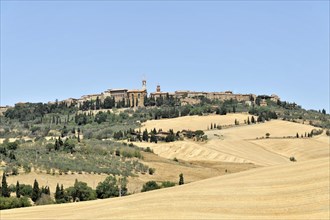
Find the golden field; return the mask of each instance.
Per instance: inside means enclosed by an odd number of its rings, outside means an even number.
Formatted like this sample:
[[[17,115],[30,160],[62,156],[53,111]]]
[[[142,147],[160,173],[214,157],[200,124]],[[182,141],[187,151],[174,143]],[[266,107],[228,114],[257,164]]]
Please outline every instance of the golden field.
[[[197,130],[204,130],[209,140],[205,142],[198,142],[190,140],[178,141],[170,143],[135,143],[139,146],[152,148],[156,155],[152,154],[144,154],[145,162],[148,166],[156,168],[156,172],[153,176],[149,175],[141,175],[137,178],[131,179],[129,187],[131,192],[138,192],[143,183],[150,180],[163,181],[168,180],[176,182],[179,174],[184,173],[186,185],[144,193],[140,193],[126,197],[96,201],[34,207],[1,211],[1,218],[6,219],[47,219],[51,218],[60,219],[328,219],[330,214],[329,151],[330,147],[329,137],[324,134],[310,138],[294,138],[296,133],[303,134],[310,132],[314,127],[307,125],[278,120],[252,125],[233,126],[236,118],[242,125],[250,114],[230,114],[225,116],[192,116],[173,119],[146,122],[141,129],[158,129],[179,131],[184,129]],[[57,180],[69,187],[77,176],[73,175],[54,176],[33,173],[6,179],[11,183],[15,183],[17,177],[21,183],[25,179],[30,185],[36,177],[41,185],[46,181],[55,185]],[[102,176],[86,175],[78,176],[79,180],[87,182],[91,186],[106,177]],[[232,127],[220,130],[206,130],[211,123],[223,125],[231,125]],[[298,162],[293,163],[288,159],[294,155]],[[180,162],[174,162],[172,158],[178,158]],[[270,138],[265,138],[266,133],[270,133]],[[36,175],[42,175],[43,179]]]

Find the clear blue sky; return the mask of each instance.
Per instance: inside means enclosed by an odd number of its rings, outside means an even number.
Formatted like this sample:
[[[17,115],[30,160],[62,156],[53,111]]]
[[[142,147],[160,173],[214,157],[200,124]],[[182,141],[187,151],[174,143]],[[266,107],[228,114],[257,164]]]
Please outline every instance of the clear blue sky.
[[[143,75],[147,78],[149,92],[154,91],[157,83],[161,83],[162,91],[188,90],[219,91],[231,90],[236,93],[277,94],[284,100],[295,102],[308,109],[326,109],[329,113],[329,1],[323,1],[190,1],[159,1],[155,2],[145,1],[136,2],[132,1],[69,1],[1,1],[1,105],[12,105],[19,101],[42,102],[60,100],[71,97],[79,98],[83,94],[99,93],[110,88],[140,88]]]

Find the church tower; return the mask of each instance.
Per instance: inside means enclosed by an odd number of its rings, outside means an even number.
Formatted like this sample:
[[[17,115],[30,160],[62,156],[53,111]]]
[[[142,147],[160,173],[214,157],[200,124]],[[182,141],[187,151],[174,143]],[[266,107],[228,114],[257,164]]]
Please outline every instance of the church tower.
[[[142,83],[142,90],[147,90],[146,84],[146,80],[143,80]]]

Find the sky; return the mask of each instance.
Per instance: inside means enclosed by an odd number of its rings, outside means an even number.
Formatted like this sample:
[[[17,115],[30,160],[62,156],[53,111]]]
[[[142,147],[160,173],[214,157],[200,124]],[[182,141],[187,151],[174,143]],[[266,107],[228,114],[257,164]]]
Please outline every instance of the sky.
[[[154,92],[158,83],[163,91],[189,90],[202,91],[231,91],[235,93],[276,94],[283,100],[297,103],[307,109],[326,109],[329,113],[329,1],[134,1],[5,1],[1,0],[1,85],[0,106],[13,105],[18,102],[45,102],[65,99],[70,97],[77,98],[87,94],[100,93],[111,88],[141,88],[141,82],[144,77],[147,81],[148,92]]]

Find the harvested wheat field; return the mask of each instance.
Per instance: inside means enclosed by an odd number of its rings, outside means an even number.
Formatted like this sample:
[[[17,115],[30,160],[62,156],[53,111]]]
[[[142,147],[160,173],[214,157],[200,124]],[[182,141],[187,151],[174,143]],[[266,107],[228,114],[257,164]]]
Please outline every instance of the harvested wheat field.
[[[193,182],[231,173],[236,173],[259,167],[250,163],[237,163],[215,162],[210,161],[208,162],[195,161],[191,162],[187,162],[183,161],[177,162],[163,158],[151,153],[143,153],[144,158],[143,163],[155,169],[155,173],[153,175],[145,174],[136,174],[137,176],[128,178],[128,189],[129,193],[140,193],[143,185],[148,181],[154,180],[160,183],[166,181],[177,182],[180,173],[184,173],[186,182]],[[55,193],[56,185],[61,183],[66,188],[74,185],[75,179],[85,182],[94,189],[95,189],[98,183],[103,181],[108,176],[105,174],[90,174],[86,173],[80,174],[75,173],[73,174],[65,174],[61,175],[57,174],[53,175],[33,171],[33,172],[25,174],[25,173],[15,176],[10,176],[6,178],[9,185],[16,185],[17,180],[22,184],[26,184],[33,185],[34,179],[38,180],[39,184],[43,186],[49,186],[52,193]]]
[[[237,126],[226,129],[218,130],[213,130],[205,131],[209,139],[207,142],[199,142],[186,140],[169,143],[164,143],[160,142],[156,144],[152,143],[137,143],[137,145],[145,147],[148,146],[153,149],[155,153],[162,157],[170,159],[176,158],[188,161],[200,160],[201,161],[214,161],[243,163],[253,163],[262,166],[276,165],[286,163],[290,163],[289,158],[292,156],[297,156],[297,159],[311,159],[323,157],[328,157],[329,153],[329,139],[324,135],[317,136],[312,138],[297,138],[293,137],[296,133],[303,134],[306,132],[311,132],[315,127],[308,125],[301,124],[279,120],[274,120],[269,122],[251,125]],[[163,124],[170,127],[173,121],[170,119],[168,120],[163,120]],[[203,117],[206,121],[212,116],[199,117],[200,123],[204,122]],[[186,124],[180,122],[176,128],[182,130]],[[270,133],[270,138],[264,138],[266,133]],[[229,118],[236,118],[233,113]],[[182,121],[185,121],[191,117],[187,117]],[[239,114],[240,118],[243,115]],[[224,119],[226,116],[222,116]]]
[[[240,173],[213,178],[177,187],[133,195],[128,197],[71,204],[43,206],[2,211],[0,216],[4,219],[47,219],[51,218],[62,219],[166,219],[329,219],[329,158],[301,162],[256,169]]]
[[[50,218],[63,219],[199,219],[328,219],[330,214],[329,207],[329,181],[329,138],[324,134],[310,138],[295,138],[296,133],[303,134],[312,130],[313,126],[278,120],[258,124],[235,126],[220,130],[207,130],[207,124],[212,122],[224,125],[232,125],[235,119],[244,120],[249,116],[245,114],[233,114],[225,116],[197,116],[146,122],[145,127],[149,129],[157,128],[178,130],[189,129],[193,130],[204,129],[209,138],[208,142],[199,142],[191,140],[178,141],[170,143],[134,143],[142,147],[150,147],[157,155],[146,153],[144,163],[157,169],[153,176],[146,174],[129,180],[129,186],[130,192],[139,192],[143,183],[150,180],[177,182],[179,173],[184,173],[186,185],[144,193],[139,193],[127,197],[70,204],[43,206],[1,211],[1,218],[6,219],[46,219]],[[77,179],[87,182],[95,188],[94,181],[105,177],[101,175],[96,178],[92,176]],[[64,183],[74,180],[76,175],[58,177]],[[35,177],[31,173],[26,179],[30,185]],[[289,160],[292,155],[298,160],[295,164]],[[47,181],[51,181],[55,184],[56,180],[49,176]],[[8,178],[10,183],[15,183],[15,179]],[[270,138],[265,138],[266,133],[270,134]],[[177,158],[180,162],[175,162],[172,158]],[[46,180],[38,178],[41,182]],[[63,178],[69,178],[66,182]]]
[[[170,119],[154,120],[148,121],[142,124],[142,130],[146,128],[149,132],[152,129],[156,128],[157,130],[162,129],[163,131],[167,131],[172,128],[174,131],[189,130],[207,130],[208,126],[210,129],[211,123],[222,126],[227,125],[235,125],[235,119],[239,121],[242,125],[249,116],[251,118],[252,115],[240,113],[240,114],[215,115],[201,116],[188,116]]]

